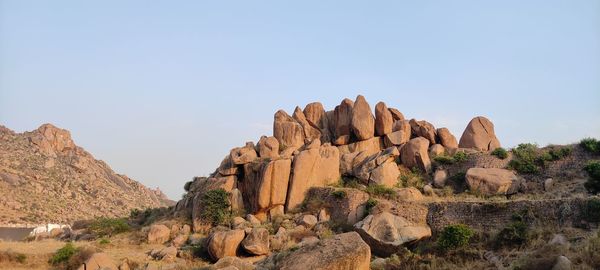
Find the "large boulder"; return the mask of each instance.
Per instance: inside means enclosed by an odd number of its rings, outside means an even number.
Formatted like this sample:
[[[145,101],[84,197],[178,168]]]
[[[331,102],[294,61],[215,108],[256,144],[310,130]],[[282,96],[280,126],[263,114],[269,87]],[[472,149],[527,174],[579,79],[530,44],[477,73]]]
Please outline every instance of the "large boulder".
[[[241,243],[242,247],[249,253],[255,255],[265,255],[269,253],[269,233],[267,229],[263,228],[253,228],[243,241]]]
[[[393,115],[384,102],[380,102],[376,104],[375,111],[375,132],[376,136],[382,136],[391,133],[394,121]]]
[[[275,160],[249,163],[244,165],[244,176],[243,181],[239,181],[238,186],[243,196],[246,209],[251,213],[255,214],[261,212],[265,212],[269,209],[279,205],[285,205],[291,168],[291,159],[279,159]]]
[[[418,241],[431,236],[431,229],[425,225],[413,225],[405,219],[387,212],[383,212],[376,214],[367,216],[366,218],[354,225],[354,227],[371,248],[372,252],[377,255],[386,257],[399,251],[406,245],[412,244]]]
[[[371,156],[365,159],[361,162],[356,162],[354,168],[352,169],[353,175],[366,184],[374,184],[383,185],[389,187],[393,187],[397,182],[398,177],[400,173],[395,160],[399,155],[399,150],[395,147],[391,147],[382,152]],[[362,152],[353,159],[357,160],[364,152]]]
[[[404,121],[405,119],[404,115],[397,109],[395,108],[389,108],[389,110],[391,114],[394,121]]]
[[[233,162],[231,158],[231,155],[227,155],[222,161],[217,171],[219,174],[224,176],[235,175],[238,173],[238,166],[236,166]]]
[[[439,139],[439,143],[448,149],[454,149],[458,148],[458,144],[456,139],[454,135],[446,128],[441,128],[437,129],[437,135]]]
[[[149,244],[163,244],[169,241],[171,232],[169,228],[167,226],[160,224],[155,224],[150,227],[150,228],[147,235],[147,240]]]
[[[240,258],[232,256],[228,256],[230,257],[224,257],[218,260],[215,264],[208,267],[207,268],[207,269],[212,270],[254,270],[256,267],[249,262]]]
[[[207,240],[207,250],[209,255],[216,261],[224,257],[229,256],[236,256],[239,247],[245,236],[244,230],[238,230],[216,231],[210,234]]]
[[[85,262],[85,268],[83,264],[77,270],[91,269],[114,270],[118,270],[118,269],[115,263],[111,260],[109,256],[105,253],[99,252],[101,253],[95,253],[90,256]]]
[[[262,136],[259,141],[257,145],[259,156],[262,158],[269,158],[273,159],[279,157],[279,141],[274,137],[272,137]]]
[[[470,190],[486,195],[506,195],[518,192],[521,182],[518,176],[512,171],[504,169],[494,168],[470,168],[466,174],[466,181]]]
[[[401,148],[401,158],[402,164],[409,168],[416,167],[420,169],[425,172],[429,172],[431,168],[431,162],[428,153],[428,149],[430,141],[422,137],[419,137],[412,139]]]
[[[357,96],[357,97],[352,110],[352,117],[351,124],[352,130],[356,138],[360,141],[369,139],[374,137],[375,120],[370,107],[365,98],[361,95]]]
[[[352,133],[351,125],[352,123],[352,118],[354,103],[352,100],[346,98],[339,104],[341,105],[336,106],[333,112],[333,117],[328,117],[330,129],[332,129],[335,139],[343,136],[347,136],[349,137]]]
[[[338,148],[327,144],[321,146],[305,150],[296,155],[294,159],[293,171],[287,195],[287,209],[293,209],[297,207],[303,202],[306,195],[306,191],[311,187],[320,187],[335,183],[340,179],[340,157]]]
[[[290,116],[283,110],[276,111],[274,118],[274,122],[273,135],[280,143],[280,145],[287,149],[288,148],[298,148],[302,146],[305,142],[305,138],[304,131],[300,123]]]
[[[320,139],[321,137],[321,132],[319,128],[315,125],[313,126],[306,118],[303,111],[298,107],[296,107],[292,116],[302,127],[304,132],[305,142],[311,142],[316,139]]]
[[[284,257],[282,260],[276,262],[275,269],[290,270],[366,270],[370,269],[370,263],[371,253],[369,247],[356,232],[351,232],[336,235],[331,238],[322,240],[313,245],[306,245]]]
[[[436,144],[436,130],[434,126],[430,123],[426,121],[418,121],[415,119],[411,119],[409,122],[414,137],[423,137],[429,140],[430,144]]]
[[[258,156],[256,152],[254,144],[251,142],[247,142],[245,146],[241,147],[235,148],[230,151],[231,159],[234,165],[240,165],[248,163],[254,161]]]
[[[341,155],[349,153],[366,152],[367,155],[372,155],[377,153],[384,149],[384,145],[383,141],[381,137],[374,137],[367,140],[360,141],[345,145],[338,146],[339,151]]]
[[[485,117],[479,116],[472,119],[467,126],[462,135],[460,139],[459,146],[461,148],[471,148],[483,151],[488,151],[493,150],[500,147],[500,143],[495,134],[494,127],[493,123]]]
[[[328,117],[326,113],[322,104],[318,102],[314,102],[306,105],[303,111],[305,116],[307,120],[311,125],[319,128],[321,133],[321,142],[326,143],[331,141],[332,137],[330,130]]]

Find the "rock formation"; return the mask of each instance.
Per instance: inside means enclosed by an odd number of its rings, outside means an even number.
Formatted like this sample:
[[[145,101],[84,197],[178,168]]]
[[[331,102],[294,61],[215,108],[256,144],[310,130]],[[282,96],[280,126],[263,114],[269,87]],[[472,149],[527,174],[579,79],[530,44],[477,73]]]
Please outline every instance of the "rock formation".
[[[485,117],[479,116],[472,119],[464,131],[462,135],[459,143],[459,147],[464,148],[473,148],[479,150],[486,151],[490,151],[500,147],[500,143],[495,134],[494,127],[493,123]]]
[[[326,111],[321,103],[316,102],[306,105],[303,110],[296,106],[292,117],[281,109],[274,114],[273,137],[262,136],[255,147],[251,141],[244,146],[232,149],[219,166],[209,177],[196,179],[189,184],[190,190],[176,206],[176,212],[191,215],[196,229],[201,227],[197,213],[202,210],[199,200],[204,191],[221,188],[230,193],[231,202],[236,211],[249,213],[262,222],[278,215],[282,215],[301,206],[309,190],[314,187],[323,187],[338,183],[342,177],[355,177],[360,184],[393,187],[397,185],[401,169],[406,170],[415,167],[424,172],[431,171],[431,157],[456,152],[458,147],[456,139],[447,128],[436,128],[428,121],[406,120],[401,112],[380,101],[375,107],[375,115],[365,98],[359,95],[355,101],[345,99],[331,111]],[[472,121],[461,141],[480,141],[480,137],[491,137]],[[469,144],[476,149],[479,144]]]
[[[80,219],[88,219],[100,216],[115,217],[128,216],[131,210],[167,206],[173,203],[159,190],[150,189],[124,175],[117,174],[104,162],[96,159],[89,153],[74,143],[69,132],[49,124],[44,124],[34,131],[21,133],[16,133],[0,125],[0,212],[3,214],[0,223],[8,224],[39,223],[68,223]]]

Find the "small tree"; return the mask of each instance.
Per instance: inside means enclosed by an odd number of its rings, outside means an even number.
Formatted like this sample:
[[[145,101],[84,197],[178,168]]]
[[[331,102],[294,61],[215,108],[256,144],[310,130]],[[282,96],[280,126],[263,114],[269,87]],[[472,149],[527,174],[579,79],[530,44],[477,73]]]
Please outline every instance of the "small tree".
[[[450,225],[445,227],[441,233],[437,241],[437,244],[441,249],[446,250],[453,249],[461,247],[466,246],[469,242],[474,233],[472,229],[466,225],[460,224]]]
[[[503,148],[499,147],[495,149],[491,152],[491,155],[493,155],[499,158],[500,159],[506,159],[508,156],[508,152]]]
[[[131,229],[129,225],[125,219],[119,218],[106,218],[102,217],[94,220],[89,226],[89,230],[97,236],[102,237],[108,236],[109,237],[113,235],[129,231]]]
[[[588,192],[595,194],[600,192],[600,161],[590,161],[585,165],[584,169],[588,174],[589,175],[589,179],[587,181],[584,185]]]
[[[202,210],[200,214],[201,219],[214,225],[223,224],[228,219],[229,215],[229,209],[230,205],[229,198],[229,193],[222,188],[208,191],[202,196],[201,200]]]

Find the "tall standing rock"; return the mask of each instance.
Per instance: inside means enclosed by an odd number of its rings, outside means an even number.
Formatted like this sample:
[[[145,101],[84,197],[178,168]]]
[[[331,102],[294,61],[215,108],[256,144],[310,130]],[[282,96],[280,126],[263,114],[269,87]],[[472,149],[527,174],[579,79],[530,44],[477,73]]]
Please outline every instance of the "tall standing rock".
[[[274,119],[274,125],[273,132],[274,136],[285,149],[290,147],[297,148],[301,147],[304,143],[305,138],[303,129],[300,123],[295,120],[284,111],[280,110],[275,113]]]
[[[334,183],[340,178],[340,159],[339,150],[335,147],[325,143],[325,145],[308,149],[301,152],[295,157],[294,161],[293,174],[291,178],[287,196],[287,210],[297,208],[303,202],[307,192],[310,187],[319,187]]]
[[[500,147],[500,143],[495,134],[494,130],[494,126],[492,122],[486,118],[481,116],[479,116],[472,119],[467,126],[460,139],[459,146],[461,148],[472,148],[477,149],[483,151],[489,151],[494,149]]]
[[[320,137],[321,142],[326,143],[331,141],[332,136],[330,131],[329,122],[327,114],[324,109],[323,105],[319,102],[314,102],[305,106],[303,111],[305,116],[307,120],[311,125],[319,128],[321,133],[321,139]]]
[[[244,165],[244,176],[243,180],[238,182],[238,186],[244,198],[244,204],[251,213],[264,213],[268,210],[278,205],[284,205],[285,203],[291,168],[291,159],[280,159],[278,160],[249,163]]]
[[[438,129],[437,130],[437,134],[441,145],[448,149],[454,149],[458,148],[458,144],[456,139],[454,135],[446,128],[440,128]]]
[[[334,109],[332,120],[330,124],[330,128],[332,128],[334,133],[335,139],[337,139],[343,136],[351,136],[351,128],[353,112],[354,102],[347,98],[342,101],[340,105],[336,106],[335,111]]]
[[[369,139],[374,137],[375,120],[370,107],[363,95],[358,95],[354,104],[352,111],[352,119],[351,124],[352,130],[357,139],[361,141]]]
[[[428,140],[422,137],[418,137],[410,140],[407,144],[402,147],[400,156],[403,164],[408,168],[417,167],[425,172],[429,172],[431,168],[431,162],[428,154],[429,142]]]
[[[382,136],[391,133],[394,121],[392,114],[384,102],[380,102],[376,104],[375,111],[375,131],[377,136]]]
[[[311,124],[306,118],[302,110],[298,107],[296,107],[292,116],[297,122],[301,125],[304,132],[304,135],[306,142],[311,142],[316,139],[320,139],[321,135],[321,133],[318,127],[316,126],[311,125]]]

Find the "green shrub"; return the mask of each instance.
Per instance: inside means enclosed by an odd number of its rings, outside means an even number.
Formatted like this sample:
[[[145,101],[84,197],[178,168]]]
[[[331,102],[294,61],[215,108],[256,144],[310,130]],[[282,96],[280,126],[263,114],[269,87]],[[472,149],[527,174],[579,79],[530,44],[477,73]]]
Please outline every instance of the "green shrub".
[[[593,198],[587,202],[586,212],[586,219],[591,222],[600,222],[600,199],[596,198]]]
[[[399,180],[397,184],[398,187],[412,187],[421,188],[424,184],[425,180],[423,178],[421,171],[417,168],[412,168],[410,171],[406,169],[401,170],[399,177]]]
[[[131,229],[129,225],[125,219],[119,218],[106,218],[102,217],[94,220],[89,226],[89,230],[97,236],[101,237],[110,236],[129,231]]]
[[[342,190],[336,190],[331,193],[332,197],[333,196],[337,199],[343,199],[347,197],[347,195],[346,191]]]
[[[446,250],[453,249],[465,246],[468,244],[471,238],[474,234],[473,230],[466,225],[460,224],[450,225],[445,227],[441,233],[437,241],[437,244],[441,249]]]
[[[457,153],[453,155],[453,158],[456,163],[458,163],[466,161],[468,158],[468,157],[467,153],[463,152],[457,152]]]
[[[507,226],[500,231],[496,237],[496,242],[497,246],[509,246],[522,245],[526,243],[528,238],[528,226],[524,221],[520,220],[515,220],[507,225]]]
[[[375,184],[371,185],[369,185],[366,190],[367,193],[373,196],[377,196],[389,198],[395,198],[396,194],[394,190],[383,185]]]
[[[506,159],[508,157],[508,153],[504,148],[500,147],[499,147],[495,149],[491,152],[491,155],[493,155],[499,158],[500,159]]]
[[[600,153],[600,141],[594,138],[585,138],[580,141],[580,146],[586,150],[587,151],[593,153]]]
[[[540,169],[540,165],[543,165],[544,158],[541,157],[541,153],[537,145],[529,143],[520,144],[512,150],[513,154],[513,160],[510,161],[509,166],[514,169],[518,172],[522,174],[534,174],[539,173]]]
[[[453,157],[446,155],[438,155],[433,158],[434,161],[440,164],[453,164],[455,161]]]
[[[68,242],[61,248],[56,251],[54,255],[50,258],[49,263],[55,266],[62,263],[66,263],[77,251],[77,248],[70,242]]]
[[[365,206],[366,212],[370,212],[371,209],[375,207],[378,203],[379,202],[375,199],[371,198],[369,198],[366,203]]]
[[[110,240],[106,238],[101,238],[98,243],[102,245],[109,244],[110,242]]]
[[[570,146],[553,146],[549,149],[548,153],[550,157],[549,161],[555,161],[560,160],[566,157],[571,155],[573,148]]]
[[[600,161],[592,160],[594,161],[588,161],[586,165],[584,166],[584,170],[588,173],[589,177],[587,181],[584,185],[588,192],[595,194],[600,192]]]
[[[200,214],[201,219],[214,225],[224,224],[228,220],[229,216],[229,210],[230,204],[229,199],[229,193],[222,189],[216,189],[208,191],[202,196],[201,200],[202,210]]]

